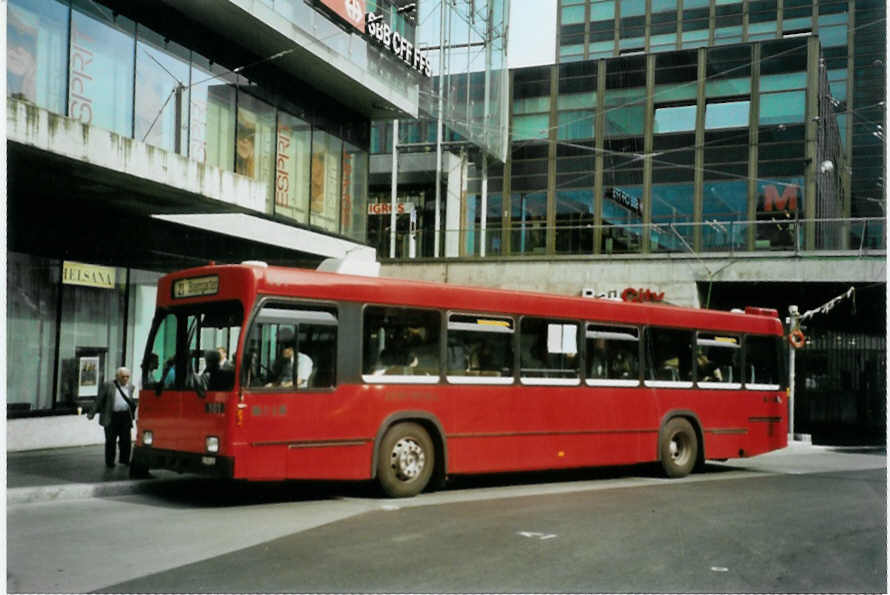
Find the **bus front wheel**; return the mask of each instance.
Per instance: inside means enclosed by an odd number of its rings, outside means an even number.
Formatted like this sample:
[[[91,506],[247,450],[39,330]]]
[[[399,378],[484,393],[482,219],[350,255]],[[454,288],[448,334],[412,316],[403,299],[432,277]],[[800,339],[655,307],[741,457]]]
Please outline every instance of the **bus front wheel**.
[[[390,428],[383,437],[380,447],[377,470],[377,479],[384,493],[389,496],[398,498],[414,496],[422,491],[430,480],[435,462],[435,456],[433,443],[427,431],[421,426],[415,423],[400,423]]]
[[[699,445],[695,431],[689,422],[682,418],[674,418],[667,423],[661,435],[659,449],[662,467],[664,472],[668,477],[675,478],[684,477],[692,471],[697,461]]]

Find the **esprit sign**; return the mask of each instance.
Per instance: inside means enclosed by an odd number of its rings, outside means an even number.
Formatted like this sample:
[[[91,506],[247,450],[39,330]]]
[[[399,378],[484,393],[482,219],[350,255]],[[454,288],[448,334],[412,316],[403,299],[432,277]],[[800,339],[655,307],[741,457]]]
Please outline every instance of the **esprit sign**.
[[[392,53],[410,67],[420,73],[429,78],[431,77],[431,66],[429,60],[407,39],[381,20],[382,16],[376,16],[369,12],[366,16],[366,31],[368,39]]]
[[[366,0],[320,0],[320,2],[361,32],[365,32],[365,26]]]

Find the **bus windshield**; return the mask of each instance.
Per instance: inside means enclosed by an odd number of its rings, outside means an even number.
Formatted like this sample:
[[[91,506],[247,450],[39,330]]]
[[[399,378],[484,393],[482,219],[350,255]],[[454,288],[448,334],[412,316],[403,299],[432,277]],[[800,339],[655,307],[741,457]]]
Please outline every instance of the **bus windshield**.
[[[243,309],[240,303],[232,301],[211,303],[161,310],[157,313],[143,364],[143,387],[159,393],[168,389],[205,391],[210,390],[230,390],[234,388],[234,363],[243,317]]]

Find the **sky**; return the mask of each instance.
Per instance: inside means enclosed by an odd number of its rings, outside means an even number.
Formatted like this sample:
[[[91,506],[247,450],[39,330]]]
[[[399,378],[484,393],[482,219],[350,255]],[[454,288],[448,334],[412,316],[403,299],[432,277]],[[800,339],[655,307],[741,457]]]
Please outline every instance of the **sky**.
[[[555,63],[556,17],[556,8],[557,0],[510,0],[511,8],[508,44],[508,67],[514,68]]]

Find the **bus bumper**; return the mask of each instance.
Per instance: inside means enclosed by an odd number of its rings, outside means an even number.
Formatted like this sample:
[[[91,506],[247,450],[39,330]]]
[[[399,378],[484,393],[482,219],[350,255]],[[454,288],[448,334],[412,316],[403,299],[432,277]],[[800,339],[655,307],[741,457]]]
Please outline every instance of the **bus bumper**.
[[[221,456],[160,449],[143,446],[136,446],[133,450],[131,465],[132,469],[138,469],[146,471],[153,469],[164,469],[182,473],[187,473],[220,478],[232,478],[234,469],[234,458]]]

